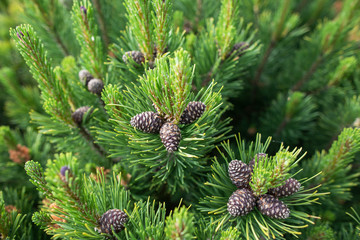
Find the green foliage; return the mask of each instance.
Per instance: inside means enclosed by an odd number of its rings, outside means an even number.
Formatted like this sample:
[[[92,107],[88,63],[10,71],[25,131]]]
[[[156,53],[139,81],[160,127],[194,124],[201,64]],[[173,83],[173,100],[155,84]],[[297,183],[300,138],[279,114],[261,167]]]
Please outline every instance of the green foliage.
[[[145,71],[146,78],[142,77],[139,81],[143,90],[145,95],[149,96],[155,108],[161,116],[162,116],[178,125],[181,116],[189,101],[194,68],[190,62],[190,55],[184,50],[180,49],[174,53],[174,57],[161,58],[155,62],[157,68]]]
[[[17,47],[28,65],[33,76],[37,81],[42,92],[42,97],[44,101],[44,110],[53,117],[59,119],[65,124],[72,124],[71,115],[71,109],[74,108],[68,89],[67,80],[64,79],[61,71],[54,71],[48,59],[43,45],[40,40],[36,35],[32,27],[28,25],[23,25],[10,30],[11,35],[17,43]]]
[[[350,216],[356,223],[357,224],[356,228],[357,236],[360,237],[360,217],[356,210],[352,208],[351,209],[353,213],[352,214],[347,212],[346,214]]]
[[[311,161],[307,161],[303,165],[306,175],[316,173],[320,171],[323,172],[307,184],[321,184],[324,191],[328,191],[332,193],[329,197],[337,199],[346,200],[351,199],[351,188],[358,185],[359,172],[351,172],[351,163],[353,162],[356,155],[360,149],[359,141],[360,135],[360,128],[345,128],[335,141],[332,143],[331,148],[327,151],[316,152]]]
[[[10,210],[12,209],[7,210],[5,204],[3,197],[3,194],[0,190],[0,236],[4,239],[14,239],[25,217],[25,215],[20,214],[15,210]]]
[[[189,182],[184,181],[200,174],[201,168],[205,163],[201,158],[208,152],[212,150],[217,142],[221,141],[229,130],[227,126],[230,120],[228,118],[221,122],[220,118],[223,112],[221,108],[221,97],[219,92],[213,92],[214,83],[207,88],[201,91],[195,96],[191,95],[191,100],[198,101],[202,101],[207,107],[207,109],[200,118],[190,125],[180,126],[182,138],[178,152],[168,153],[162,143],[158,134],[143,133],[130,125],[130,119],[137,114],[154,109],[146,90],[140,86],[134,85],[132,90],[129,86],[126,90],[121,92],[117,87],[110,85],[106,87],[103,94],[107,112],[109,113],[110,121],[115,132],[98,129],[99,139],[105,145],[111,145],[112,157],[121,157],[125,155],[128,157],[122,159],[122,163],[128,167],[135,166],[142,169],[142,175],[152,177],[151,188],[157,189],[166,183],[169,191],[174,192],[179,187],[187,191],[189,190]],[[169,102],[165,97],[158,95],[162,98]],[[164,109],[165,105],[160,108]]]
[[[296,145],[299,141],[301,136],[313,130],[315,124],[313,122],[317,115],[316,110],[316,106],[311,96],[307,96],[301,92],[294,92],[289,94],[279,95],[277,99],[273,101],[266,114],[261,120],[261,125],[260,129],[263,134],[268,135],[273,135],[275,139],[278,139],[292,145]]]
[[[81,64],[96,78],[104,79],[106,72],[106,68],[104,64],[105,56],[102,42],[101,38],[98,34],[97,23],[96,25],[94,14],[94,8],[89,0],[80,1],[76,0],[73,5],[72,11],[72,15],[73,27],[75,34],[81,48],[80,54]]]
[[[180,208],[176,208],[173,213],[169,215],[166,220],[165,235],[166,235],[165,239],[190,239],[194,238],[194,227],[193,227],[195,219],[194,218],[194,214],[190,213],[187,208],[184,206]]]
[[[32,0],[28,1],[24,0],[20,0],[22,8],[18,13],[23,22],[26,22],[34,27],[42,40],[46,43],[48,54],[56,63],[60,62],[62,58],[71,54],[72,55],[77,56],[79,51],[78,46],[76,43],[75,36],[71,27],[71,19],[69,10],[66,4],[67,1],[61,1],[57,0],[53,1],[41,0]]]
[[[327,224],[321,224],[317,223],[317,225],[315,225],[309,228],[308,231],[308,239],[311,240],[335,240],[336,238],[335,234],[331,227]]]
[[[26,164],[27,172],[32,179],[33,183],[45,191],[48,203],[42,207],[42,210],[33,216],[33,221],[45,228],[47,233],[54,236],[54,238],[66,238],[64,239],[77,238],[88,239],[93,238],[102,239],[99,233],[93,229],[100,228],[98,221],[101,215],[109,209],[117,208],[122,209],[128,208],[128,194],[120,184],[121,176],[116,176],[115,173],[111,179],[107,179],[103,172],[97,170],[96,178],[83,175],[83,170],[79,168],[79,164],[77,159],[69,153],[65,154],[55,155],[55,161],[48,160],[46,172],[42,173],[39,165],[35,162],[31,161]],[[60,171],[66,165],[69,169],[63,176]]]
[[[159,16],[152,16],[151,11],[152,6],[151,5],[151,1],[147,1],[143,0],[137,1],[125,0],[125,6],[127,10],[127,17],[130,24],[130,31],[133,33],[138,45],[138,47],[143,54],[144,52],[145,58],[150,62],[153,58],[154,47],[153,42],[153,33],[154,29],[153,28],[152,21],[153,17],[157,17],[162,18]],[[165,1],[163,4],[167,9],[170,1]],[[159,27],[157,31],[161,30],[159,25]],[[157,32],[160,33],[160,37],[163,37],[161,33]]]
[[[40,234],[29,218],[54,239],[238,239],[296,239],[300,233],[303,239],[358,239],[358,214],[352,212],[353,222],[344,214],[349,205],[357,206],[358,196],[359,108],[360,75],[359,66],[359,38],[360,0],[337,1],[331,0],[297,1],[179,0],[125,0],[121,1],[101,0],[5,0],[0,3],[0,82],[7,90],[0,97],[0,103],[5,103],[6,114],[0,109],[1,122],[18,125],[0,127],[0,186],[6,205],[13,204],[23,215],[3,213],[4,204],[0,203],[0,229],[3,237],[16,235],[15,239],[46,239],[45,233]],[[228,200],[236,188],[229,178],[228,163],[234,159],[249,163],[259,153],[268,153],[264,159],[256,161],[249,188],[259,197],[293,176],[303,185],[294,195],[278,198],[290,208],[290,217],[281,220],[264,216],[257,207],[243,217],[232,217],[227,210]],[[130,125],[132,117],[147,111],[157,112],[165,122],[178,124],[182,136],[178,150],[168,153],[158,133],[144,133]],[[100,218],[107,210],[122,209],[130,217],[123,230],[113,236],[101,233]],[[200,101],[206,105],[204,113],[191,124],[179,124],[181,115],[190,101]],[[104,84],[101,94],[93,95],[79,79],[79,72],[85,68],[96,78],[100,78]],[[18,56],[11,55],[14,44],[25,60],[41,90],[34,89],[34,83],[22,69]],[[243,136],[222,144],[223,151],[213,152],[219,142],[226,139],[232,128]],[[89,106],[91,110],[85,113],[77,123],[71,115],[81,106]],[[130,58],[129,50],[144,56],[145,62]],[[12,26],[23,20],[31,25]],[[309,159],[304,159],[301,149],[308,152]],[[259,133],[269,138],[262,143]],[[28,175],[40,194],[28,182]],[[71,170],[62,173],[64,165]],[[37,133],[32,124],[39,126]],[[214,157],[212,166],[208,161]]]
[[[221,235],[220,240],[227,240],[233,239],[237,239],[241,240],[240,233],[236,228],[231,227],[229,228],[225,231],[221,232]]]
[[[224,60],[234,44],[234,42],[236,35],[235,18],[238,14],[238,5],[236,5],[234,0],[223,0],[216,29],[216,41],[218,45],[220,58]]]
[[[166,213],[165,204],[158,204],[154,201],[151,202],[149,198],[147,201],[142,201],[135,203],[131,215],[129,215],[129,223],[126,228],[124,232],[121,236],[125,236],[126,239],[145,239],[149,238],[158,239],[164,239],[164,230]],[[119,236],[117,239],[124,239]]]
[[[304,154],[298,158],[298,157],[302,149],[294,149],[290,152],[288,147],[285,149],[282,144],[277,153],[272,157],[265,157],[260,160],[258,156],[255,156],[255,161],[254,168],[250,184],[255,196],[265,195],[269,188],[274,188],[282,185],[286,179],[287,179],[292,175],[288,172],[296,166],[299,161],[303,158],[305,154]]]

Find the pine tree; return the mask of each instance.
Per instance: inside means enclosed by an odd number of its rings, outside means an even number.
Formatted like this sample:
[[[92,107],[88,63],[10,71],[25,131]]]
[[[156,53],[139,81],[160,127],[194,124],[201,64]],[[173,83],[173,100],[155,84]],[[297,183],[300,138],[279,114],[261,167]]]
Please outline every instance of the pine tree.
[[[7,93],[0,96],[1,112],[0,144],[0,239],[166,239],[327,239],[355,239],[359,237],[358,195],[359,174],[357,160],[360,149],[360,97],[359,39],[360,0],[269,1],[209,0],[120,0],[17,0],[0,3],[1,18],[11,19],[8,24],[0,25],[0,51],[5,57],[1,59],[0,80]],[[19,53],[25,62],[19,61]]]

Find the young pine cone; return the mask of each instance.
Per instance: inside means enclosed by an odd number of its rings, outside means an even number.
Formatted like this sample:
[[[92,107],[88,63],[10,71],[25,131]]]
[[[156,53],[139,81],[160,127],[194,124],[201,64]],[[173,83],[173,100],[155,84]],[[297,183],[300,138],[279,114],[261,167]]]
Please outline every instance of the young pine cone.
[[[206,108],[206,105],[203,103],[199,101],[192,101],[194,102],[189,102],[189,103],[184,111],[181,116],[180,119],[179,123],[182,124],[189,124],[201,117],[201,116],[204,112]]]
[[[132,58],[134,62],[136,62],[138,64],[143,64],[141,63],[145,62],[144,54],[139,51],[128,51],[127,53],[126,51],[122,57],[123,61],[126,63],[130,62],[129,61],[129,58]]]
[[[159,132],[162,125],[163,125],[163,121],[161,117],[160,117],[158,113],[150,112],[152,111],[146,111],[148,112],[143,112],[131,118],[130,124],[134,127],[144,132],[149,133],[157,133]]]
[[[271,217],[271,218],[282,219],[288,218],[290,214],[290,211],[288,207],[281,201],[275,197],[274,196],[265,194],[265,195],[260,196],[257,201],[257,206],[259,211],[264,215]]]
[[[234,185],[235,185],[239,188],[244,188],[248,186],[250,180],[251,174],[250,167],[246,164],[241,161],[237,160],[233,160],[229,163],[228,168],[229,176]]]
[[[89,71],[85,70],[81,70],[79,73],[79,78],[82,83],[86,86],[87,86],[90,80],[94,78]]]
[[[118,209],[110,209],[101,216],[100,221],[99,219],[101,233],[106,233],[112,235],[113,235],[113,232],[111,227],[113,227],[115,233],[119,232],[124,228],[124,224],[128,221],[128,217],[126,213]]]
[[[259,153],[249,162],[249,166],[252,174],[252,172],[253,172],[255,164],[255,160],[257,156],[257,161],[258,159],[257,163],[267,156],[267,154],[263,153]]]
[[[253,210],[253,209],[256,204],[256,199],[252,192],[248,189],[244,188],[245,189],[239,189],[234,192],[230,197],[228,201],[227,207],[229,214],[235,217],[238,216],[243,216],[249,213],[249,212]]]
[[[104,87],[104,84],[102,80],[100,79],[91,79],[88,83],[87,87],[89,91],[90,92],[95,94],[100,95]]]
[[[301,186],[300,182],[293,178],[290,178],[285,181],[284,185],[274,188],[269,189],[268,192],[270,194],[275,196],[276,197],[284,197],[289,196],[295,193],[299,190]]]
[[[232,49],[227,55],[226,57],[227,57],[231,56],[235,51],[236,53],[240,58],[243,55],[245,50],[249,48],[249,47],[248,43],[244,42],[240,42],[235,44],[234,45]]]
[[[73,121],[78,124],[81,124],[82,123],[84,114],[86,114],[90,109],[90,107],[88,106],[85,106],[81,107],[75,110],[75,112],[73,112],[71,116],[72,116]]]
[[[169,122],[167,122],[161,127],[160,132],[160,136],[161,140],[165,147],[168,152],[173,152],[178,150],[179,145],[181,137],[181,133],[179,128],[176,124]]]

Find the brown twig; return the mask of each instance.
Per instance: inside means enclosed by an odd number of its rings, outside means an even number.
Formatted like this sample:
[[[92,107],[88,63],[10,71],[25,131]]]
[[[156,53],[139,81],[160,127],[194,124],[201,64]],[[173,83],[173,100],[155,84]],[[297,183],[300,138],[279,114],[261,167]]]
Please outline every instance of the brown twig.
[[[256,72],[256,74],[253,80],[252,79],[252,83],[254,86],[258,86],[259,84],[260,79],[265,66],[268,59],[273,49],[276,45],[276,42],[274,41],[272,41],[268,47],[260,64]]]
[[[303,84],[307,82],[314,73],[318,67],[321,63],[323,59],[322,55],[320,55],[312,65],[306,74],[290,89],[293,91],[298,91],[303,85]]]
[[[98,153],[101,157],[106,158],[106,152],[101,146],[96,143],[95,143],[93,138],[90,134],[87,129],[80,125],[78,127],[80,131],[80,133],[94,150]]]

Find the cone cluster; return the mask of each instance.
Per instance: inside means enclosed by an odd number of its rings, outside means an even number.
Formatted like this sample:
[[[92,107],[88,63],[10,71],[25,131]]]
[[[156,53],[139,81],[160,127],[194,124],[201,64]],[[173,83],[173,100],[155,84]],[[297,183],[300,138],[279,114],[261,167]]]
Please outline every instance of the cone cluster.
[[[254,168],[255,160],[260,161],[267,155],[263,153],[260,153],[249,162],[249,166],[241,161],[239,160],[233,160],[229,163],[228,168],[229,176],[234,185],[236,185],[238,189],[229,197],[227,208],[229,214],[235,217],[245,215],[252,211],[255,206],[262,214],[275,219],[284,219],[289,217],[290,211],[285,203],[278,199],[278,197],[284,197],[289,196],[299,191],[301,184],[296,179],[292,178],[287,179],[283,185],[278,187],[269,189],[267,193],[256,198],[252,191],[251,187],[249,185]]]
[[[117,209],[110,209],[102,215],[99,221],[101,234],[102,233],[104,233],[108,234],[113,235],[112,226],[113,228],[115,233],[119,233],[124,227],[124,224],[128,221],[128,217],[126,213],[121,210]]]
[[[101,95],[101,93],[104,87],[104,84],[102,80],[97,78],[94,78],[90,72],[86,70],[81,70],[79,73],[79,78],[82,83],[86,86],[89,92],[99,95]]]
[[[146,133],[159,133],[162,142],[167,151],[171,153],[178,150],[181,138],[181,131],[178,125],[172,122],[168,121],[160,115],[157,108],[157,112],[148,111],[140,113],[131,118],[130,125]],[[180,118],[179,123],[182,124],[189,124],[201,117],[206,108],[205,104],[201,102],[190,102],[187,106]]]

